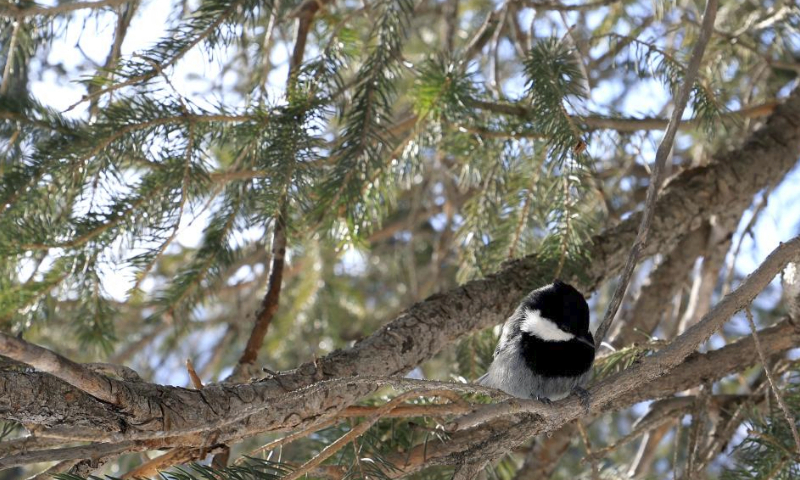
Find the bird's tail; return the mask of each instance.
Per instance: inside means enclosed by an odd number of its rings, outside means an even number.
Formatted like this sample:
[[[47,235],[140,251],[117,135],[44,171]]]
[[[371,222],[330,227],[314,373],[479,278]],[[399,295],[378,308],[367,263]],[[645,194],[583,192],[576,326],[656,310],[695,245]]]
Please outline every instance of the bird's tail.
[[[486,385],[486,381],[488,378],[488,372],[486,373],[477,379],[475,383],[479,384],[480,385]]]

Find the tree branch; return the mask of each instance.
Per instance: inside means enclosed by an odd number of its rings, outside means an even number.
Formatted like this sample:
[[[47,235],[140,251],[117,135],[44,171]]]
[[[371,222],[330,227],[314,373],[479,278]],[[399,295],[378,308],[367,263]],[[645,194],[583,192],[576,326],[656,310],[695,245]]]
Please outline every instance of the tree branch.
[[[49,16],[67,13],[82,9],[96,9],[109,7],[113,8],[128,2],[132,0],[99,0],[92,2],[85,1],[67,2],[52,6],[46,6],[35,4],[28,5],[23,7],[12,4],[8,4],[0,6],[0,15],[19,18],[36,15],[45,15]]]
[[[121,401],[115,389],[115,381],[93,372],[83,366],[46,349],[0,332],[0,354],[17,361],[31,366],[43,372],[49,373],[101,400],[116,405],[121,405]]]
[[[3,469],[35,463],[47,462],[51,461],[76,460],[117,454],[125,452],[142,451],[154,448],[152,445],[141,442],[124,442],[116,444],[102,444],[98,443],[81,446],[56,449],[40,450],[22,453],[0,459],[0,469]]]
[[[628,118],[608,117],[597,115],[588,115],[571,117],[575,122],[581,124],[589,130],[607,129],[625,133],[630,133],[645,130],[665,130],[669,123],[669,119],[648,117],[642,118]],[[519,117],[523,119],[531,118],[533,114],[529,108],[523,105],[490,102],[479,100],[473,100],[469,102],[469,106],[492,112]],[[770,115],[779,103],[774,101],[744,107],[739,110],[727,112],[720,115],[721,120],[732,120],[744,118],[758,118]],[[699,127],[702,123],[702,119],[695,118],[681,123],[678,127],[681,131]]]
[[[713,33],[713,29],[717,8],[717,0],[707,0],[700,34],[697,40],[679,92],[674,102],[675,104],[670,121],[657,150],[650,180],[648,187],[644,210],[636,238],[634,242],[617,286],[607,308],[606,313],[595,333],[595,341],[598,348],[604,340],[607,332],[621,304],[634,270],[646,242],[655,212],[657,193],[662,179],[661,175],[667,160],[672,150],[674,140],[685,108],[688,102],[702,59],[707,44]]]
[[[272,243],[272,258],[267,291],[257,314],[251,334],[234,372],[230,377],[234,380],[241,380],[247,365],[253,365],[257,359],[258,354],[273,318],[278,310],[283,279],[287,241],[287,230],[289,193],[293,167],[286,176],[284,192],[281,198],[279,210],[274,217],[274,223]],[[307,39],[317,11],[330,0],[307,0],[298,8],[297,19],[298,17],[297,31],[292,56],[290,60],[287,84],[287,96],[290,94],[305,56]]]

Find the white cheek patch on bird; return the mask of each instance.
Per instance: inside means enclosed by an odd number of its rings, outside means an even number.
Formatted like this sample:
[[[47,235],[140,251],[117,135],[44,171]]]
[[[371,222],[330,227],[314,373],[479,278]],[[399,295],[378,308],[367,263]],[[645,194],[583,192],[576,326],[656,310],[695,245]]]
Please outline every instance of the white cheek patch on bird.
[[[521,331],[534,335],[544,341],[569,341],[575,337],[571,334],[562,330],[552,321],[542,316],[540,310],[530,310],[526,309],[524,314],[525,318],[520,327]]]

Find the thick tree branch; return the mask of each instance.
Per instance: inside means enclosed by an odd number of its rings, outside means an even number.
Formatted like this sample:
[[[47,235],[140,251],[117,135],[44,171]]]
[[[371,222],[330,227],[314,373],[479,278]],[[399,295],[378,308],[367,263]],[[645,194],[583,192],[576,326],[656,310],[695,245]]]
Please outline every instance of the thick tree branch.
[[[116,405],[121,405],[121,400],[115,388],[115,382],[51,351],[4,333],[0,333],[0,354],[17,361],[31,366],[43,372],[49,373],[101,400]]]
[[[604,405],[603,412],[627,407],[644,400],[664,397],[686,389],[706,380],[713,381],[746,368],[756,362],[757,357],[752,337],[748,337],[708,354],[692,354],[669,374],[650,384],[625,395],[612,404]],[[7,394],[21,387],[28,389],[25,396],[30,397],[35,390],[29,385],[38,385],[37,389],[44,392],[61,385],[67,389],[48,401],[52,404],[65,397],[73,400],[62,412],[59,418],[86,417],[86,407],[98,401],[54,378],[37,373],[19,374],[0,380],[0,414],[7,416],[9,405],[21,401],[21,397]],[[334,397],[349,393],[341,386],[349,381],[354,384],[395,385],[404,388],[424,388],[439,389],[446,388],[467,392],[474,390],[473,386],[437,382],[413,381],[402,379],[355,378],[346,380],[324,382],[313,389],[307,389],[296,398],[277,399],[277,405],[287,401],[298,416],[304,399],[316,404],[311,407],[324,411],[325,404],[316,403],[321,397]],[[426,462],[466,449],[473,442],[484,438],[493,431],[500,432],[507,422],[498,420],[496,428],[490,424],[484,432],[479,428],[455,433],[453,442],[436,449],[429,449],[427,453],[413,451],[407,456],[395,459],[406,473],[421,469]],[[775,326],[761,331],[759,335],[765,354],[769,356],[792,348],[800,342],[800,333],[787,318]],[[246,397],[248,389],[243,388],[226,396],[213,393],[214,386],[210,386],[211,392],[205,397],[188,397],[181,398],[185,411],[175,412],[186,416],[207,407],[222,409],[233,399]],[[208,434],[192,438],[177,436],[119,444],[111,450],[124,447],[124,451],[136,451],[169,446],[206,446]],[[228,429],[217,437],[217,441],[240,439],[268,430],[264,418],[252,417],[245,431],[235,432],[235,428]],[[86,453],[78,449],[48,450],[50,460],[75,459]],[[158,388],[161,396],[169,398],[189,391],[175,387],[150,386]],[[277,408],[272,410],[265,406],[263,410],[267,416],[297,421],[287,416],[287,410]],[[34,406],[28,411],[30,415],[41,414],[41,407]],[[110,420],[106,425],[107,431],[113,431],[115,420]],[[205,431],[210,432],[215,429],[207,421]],[[43,448],[45,444],[36,443],[29,448]],[[121,422],[126,417],[120,414],[116,422]],[[53,445],[50,440],[42,438],[48,445]],[[237,409],[247,408],[237,403]],[[17,414],[26,415],[25,410]],[[134,387],[145,386],[137,383]]]

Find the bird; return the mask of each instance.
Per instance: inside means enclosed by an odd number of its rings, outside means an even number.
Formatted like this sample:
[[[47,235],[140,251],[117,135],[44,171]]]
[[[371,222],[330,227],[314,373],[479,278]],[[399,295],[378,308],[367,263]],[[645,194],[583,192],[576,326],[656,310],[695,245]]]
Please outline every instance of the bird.
[[[572,393],[577,394],[584,406],[588,406],[588,393],[583,387],[590,376],[595,354],[594,338],[589,328],[589,307],[583,295],[572,286],[556,279],[552,284],[537,289],[528,294],[504,324],[492,361],[487,371],[477,382],[481,385],[498,389],[516,397],[534,399],[548,404],[567,397]]]

